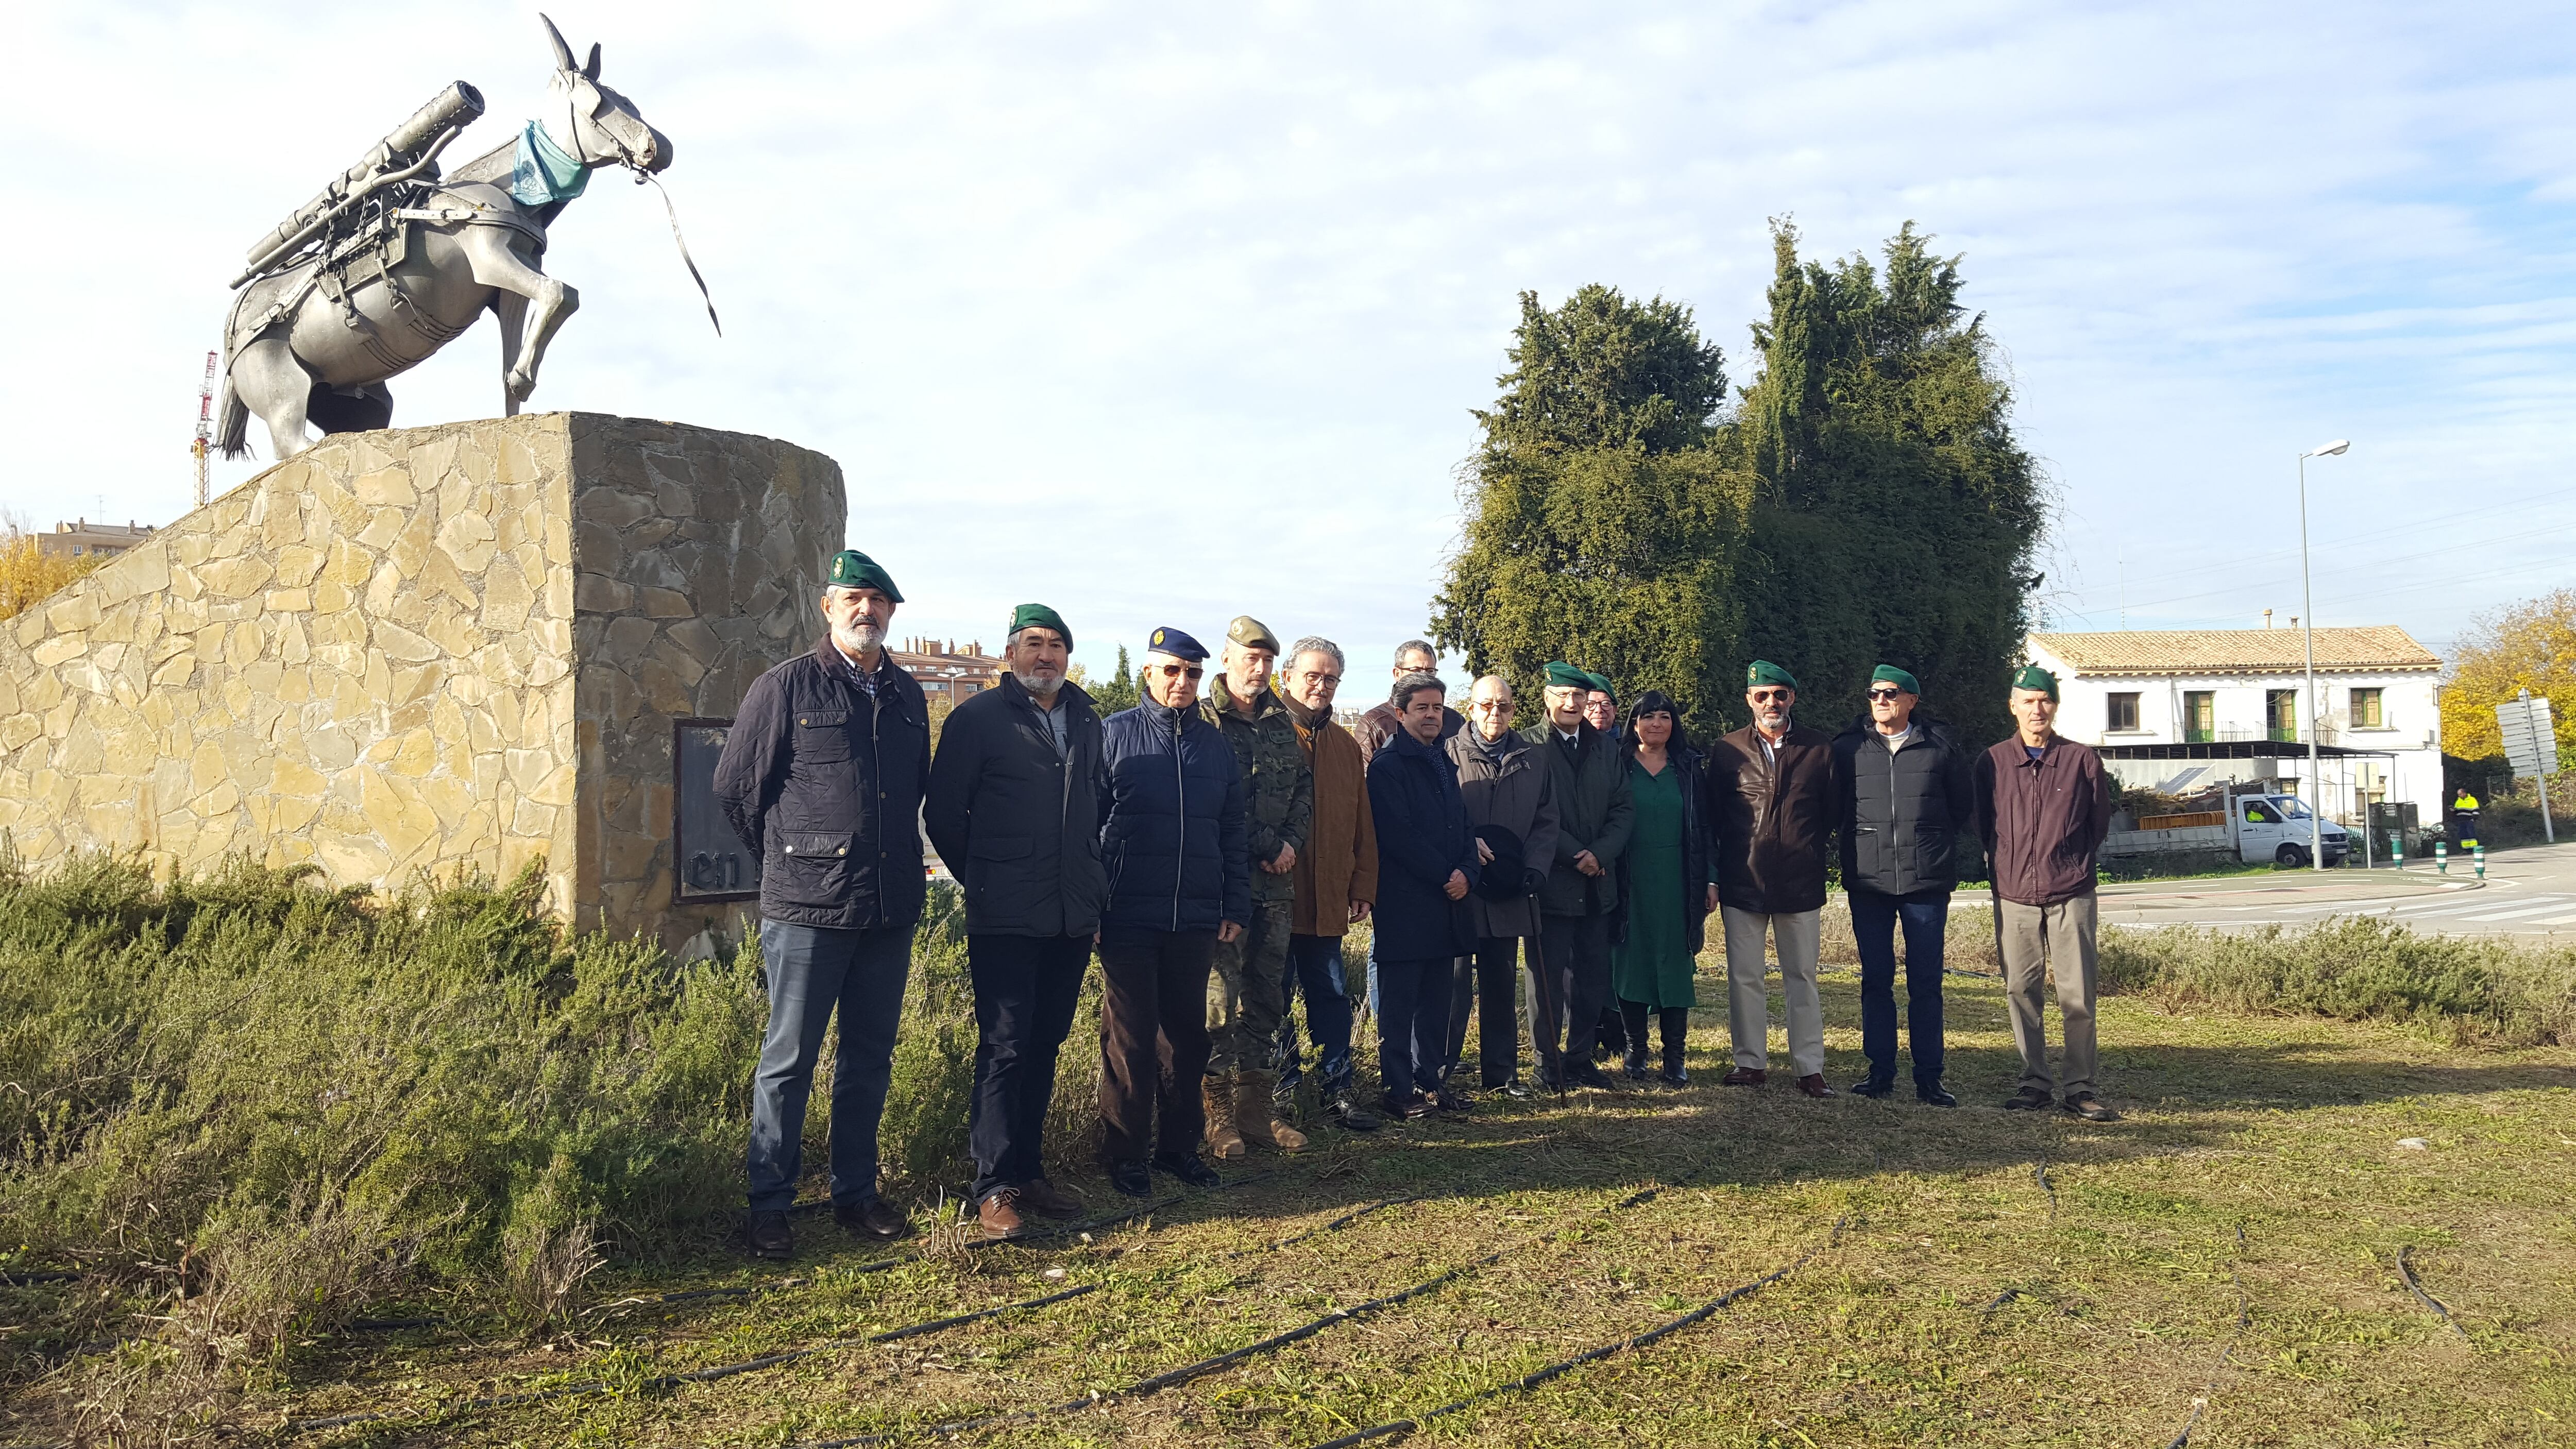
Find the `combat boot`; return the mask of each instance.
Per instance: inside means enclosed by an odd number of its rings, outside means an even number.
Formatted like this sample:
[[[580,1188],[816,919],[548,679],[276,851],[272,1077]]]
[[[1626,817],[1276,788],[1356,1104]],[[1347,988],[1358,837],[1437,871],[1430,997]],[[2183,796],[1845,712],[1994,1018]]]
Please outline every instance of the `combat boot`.
[[[1223,1077],[1203,1077],[1202,1091],[1205,1133],[1211,1155],[1220,1160],[1241,1159],[1249,1153],[1245,1138],[1238,1126],[1233,1084]]]
[[[1234,1097],[1235,1125],[1244,1141],[1286,1154],[1304,1150],[1309,1141],[1305,1134],[1277,1117],[1274,1107],[1272,1078],[1268,1073],[1245,1070],[1237,1074]]]

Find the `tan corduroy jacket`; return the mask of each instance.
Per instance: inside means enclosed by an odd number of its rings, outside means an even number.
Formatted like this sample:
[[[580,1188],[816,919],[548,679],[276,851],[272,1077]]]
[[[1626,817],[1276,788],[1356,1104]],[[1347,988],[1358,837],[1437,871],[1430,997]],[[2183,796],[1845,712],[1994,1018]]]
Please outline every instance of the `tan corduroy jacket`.
[[[1376,903],[1378,871],[1375,831],[1366,787],[1364,759],[1360,745],[1350,732],[1323,715],[1312,729],[1297,719],[1302,709],[1291,703],[1288,713],[1313,766],[1312,826],[1291,872],[1295,893],[1291,933],[1335,937],[1347,934],[1350,901]]]

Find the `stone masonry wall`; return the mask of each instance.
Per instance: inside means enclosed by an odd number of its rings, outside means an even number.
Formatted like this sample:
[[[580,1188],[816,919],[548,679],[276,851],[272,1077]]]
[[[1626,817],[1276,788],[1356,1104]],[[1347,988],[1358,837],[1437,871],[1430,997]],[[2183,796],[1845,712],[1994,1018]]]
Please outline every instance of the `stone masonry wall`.
[[[273,865],[317,863],[332,883],[398,888],[417,872],[472,867],[503,876],[544,857],[552,906],[582,926],[645,931],[673,943],[727,912],[671,907],[671,722],[677,716],[731,714],[749,680],[812,641],[811,603],[845,521],[840,471],[828,458],[772,440],[663,423],[556,413],[332,437],[165,528],[144,544],[0,627],[0,825],[21,857],[40,864],[95,847],[141,851],[162,869],[199,870],[236,851]]]

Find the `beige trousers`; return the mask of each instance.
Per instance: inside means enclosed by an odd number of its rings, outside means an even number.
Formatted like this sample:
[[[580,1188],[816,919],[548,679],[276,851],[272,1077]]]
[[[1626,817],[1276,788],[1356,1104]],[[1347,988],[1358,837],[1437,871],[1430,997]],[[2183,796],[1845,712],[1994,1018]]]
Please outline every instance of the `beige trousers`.
[[[2057,1000],[2064,1027],[2061,1060],[2054,1084],[2063,1097],[2095,1092],[2098,907],[2095,895],[2088,894],[2044,908],[2001,900],[1998,919],[2006,991],[2015,1043],[2022,1059],[2021,1087],[2049,1091],[2053,1085],[2044,1036],[2048,973],[2053,966]]]
[[[1821,1007],[1816,981],[1821,910],[1766,915],[1721,905],[1729,986],[1729,1021],[1735,1065],[1757,1070],[1766,1068],[1768,1031],[1766,946],[1775,942],[1784,989],[1787,1040],[1792,1069],[1800,1077],[1822,1073],[1824,1064]]]

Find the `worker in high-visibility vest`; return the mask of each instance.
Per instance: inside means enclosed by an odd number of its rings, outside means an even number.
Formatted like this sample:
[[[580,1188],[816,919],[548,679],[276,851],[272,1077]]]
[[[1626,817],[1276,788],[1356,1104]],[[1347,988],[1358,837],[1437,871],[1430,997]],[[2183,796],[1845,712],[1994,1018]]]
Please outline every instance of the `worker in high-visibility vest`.
[[[2478,846],[2478,827],[2480,803],[2477,797],[2464,785],[2457,791],[2452,807],[2453,833],[2462,849],[2469,849]]]

